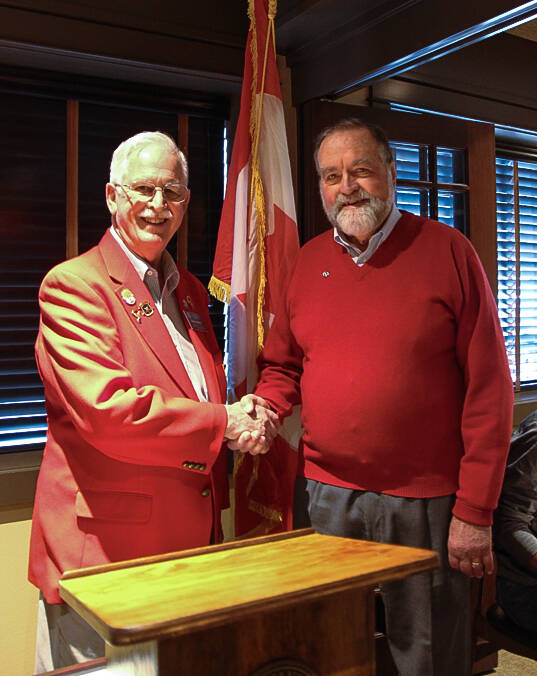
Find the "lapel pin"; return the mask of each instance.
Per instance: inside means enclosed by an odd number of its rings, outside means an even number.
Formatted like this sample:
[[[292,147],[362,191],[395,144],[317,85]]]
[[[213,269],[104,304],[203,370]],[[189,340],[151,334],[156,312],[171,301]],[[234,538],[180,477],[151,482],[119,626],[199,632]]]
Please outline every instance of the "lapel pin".
[[[134,305],[136,301],[135,297],[131,290],[127,288],[124,288],[121,292],[121,296],[126,304],[129,305]]]
[[[330,276],[330,275],[329,271],[323,271],[322,274],[323,278],[324,276],[325,278]]]
[[[140,303],[139,307],[142,312],[144,316],[148,317],[154,314],[154,310],[153,308],[148,301],[143,301],[145,302]]]
[[[148,301],[143,301],[145,302],[140,303],[138,307],[131,312],[140,324],[142,320],[142,316],[149,317],[154,314],[154,310]]]

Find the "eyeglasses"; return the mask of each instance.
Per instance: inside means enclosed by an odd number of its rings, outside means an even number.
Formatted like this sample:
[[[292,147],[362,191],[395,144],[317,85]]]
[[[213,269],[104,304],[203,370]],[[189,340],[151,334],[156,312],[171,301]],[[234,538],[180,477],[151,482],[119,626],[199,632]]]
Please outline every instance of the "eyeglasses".
[[[130,184],[113,184],[125,188],[135,193],[135,197],[140,201],[147,202],[153,199],[157,190],[162,191],[163,199],[167,202],[180,203],[184,202],[188,194],[188,188],[182,184],[176,183],[168,183],[163,186],[157,186],[148,182],[138,182]]]

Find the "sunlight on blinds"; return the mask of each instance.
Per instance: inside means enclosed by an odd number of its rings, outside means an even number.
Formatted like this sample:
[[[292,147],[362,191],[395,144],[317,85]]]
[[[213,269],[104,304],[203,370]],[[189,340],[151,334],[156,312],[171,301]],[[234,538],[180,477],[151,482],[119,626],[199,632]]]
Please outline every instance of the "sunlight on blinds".
[[[463,192],[448,188],[440,189],[439,184],[451,184],[464,183],[462,166],[464,162],[464,152],[447,148],[437,148],[404,143],[391,143],[391,147],[396,159],[396,169],[398,182],[404,182],[404,185],[396,185],[396,203],[399,208],[420,216],[434,218],[452,227],[462,226],[464,222],[465,205]],[[422,185],[414,187],[407,184],[412,181],[421,182]]]
[[[537,162],[523,161],[498,156],[496,161],[498,277],[498,305],[513,381],[522,386],[537,382]]]
[[[398,180],[404,179],[411,180],[427,180],[427,149],[417,145],[398,143],[390,144],[396,160],[396,170]],[[396,187],[396,203],[399,208],[410,212],[416,215],[429,216],[429,198],[427,190],[420,190],[408,187]]]
[[[537,163],[523,162],[518,161],[519,216],[520,264],[520,378],[521,382],[533,381],[537,379]]]

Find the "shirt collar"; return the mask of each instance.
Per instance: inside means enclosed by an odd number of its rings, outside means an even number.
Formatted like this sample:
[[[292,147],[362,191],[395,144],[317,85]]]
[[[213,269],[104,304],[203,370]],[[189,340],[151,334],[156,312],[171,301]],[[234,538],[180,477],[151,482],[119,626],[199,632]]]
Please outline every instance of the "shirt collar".
[[[154,298],[160,298],[161,294],[158,279],[158,271],[146,261],[130,250],[119,235],[115,227],[110,226],[111,233],[133,266],[141,280],[145,283]],[[169,252],[164,250],[162,256],[161,263],[163,275],[165,280],[163,290],[171,294],[179,284],[179,272]]]
[[[352,258],[355,263],[361,265],[368,261],[375,252],[380,246],[390,235],[401,216],[401,213],[393,203],[390,213],[381,229],[371,236],[365,251],[361,251],[341,236],[334,226],[334,241],[344,247]]]

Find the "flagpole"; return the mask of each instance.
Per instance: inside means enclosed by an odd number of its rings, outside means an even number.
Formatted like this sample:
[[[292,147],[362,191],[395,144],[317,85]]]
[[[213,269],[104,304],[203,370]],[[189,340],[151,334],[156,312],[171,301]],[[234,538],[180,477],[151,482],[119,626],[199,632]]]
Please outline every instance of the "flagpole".
[[[257,101],[257,80],[258,76],[257,63],[257,39],[252,42],[252,58],[254,62],[254,73],[256,109],[252,143],[252,170],[250,188],[250,216],[255,201],[256,210],[258,267],[257,291],[256,296],[257,300],[256,315],[257,319],[256,338],[256,352],[258,353],[262,350],[264,343],[264,304],[266,281],[265,243],[266,229],[266,213],[263,184],[259,170],[258,153],[262,119],[263,105],[268,54],[271,32],[273,36],[274,54],[276,54],[275,45],[274,17],[277,9],[277,0],[269,0],[268,17],[259,99]],[[252,24],[253,35],[257,36],[255,24],[255,0],[249,0],[249,8]]]
[[[256,375],[256,357],[270,329],[270,325],[282,308],[286,285],[291,276],[299,244],[282,100],[276,58],[275,28],[276,0],[248,0],[250,26],[247,42],[241,104],[221,218],[210,290],[216,297],[225,296],[229,306],[229,342],[226,374],[230,393],[239,398],[254,387]],[[290,526],[292,495],[297,458],[296,443],[287,437],[277,437],[267,455],[259,456],[237,453],[234,471],[236,533],[254,535]]]

